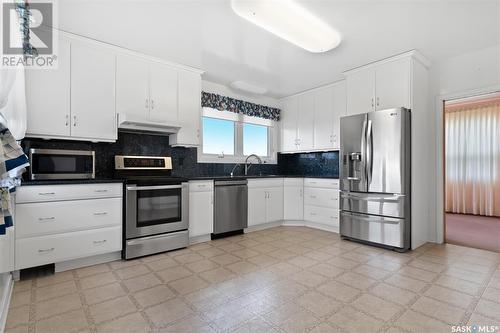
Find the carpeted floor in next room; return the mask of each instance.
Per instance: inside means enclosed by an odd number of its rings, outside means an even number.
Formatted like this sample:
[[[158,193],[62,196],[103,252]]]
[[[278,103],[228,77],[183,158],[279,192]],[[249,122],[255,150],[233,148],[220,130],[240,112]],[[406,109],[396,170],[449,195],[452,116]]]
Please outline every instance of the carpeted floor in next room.
[[[461,214],[452,214],[448,213],[446,216],[446,242],[454,244],[493,251],[500,252],[500,218]]]

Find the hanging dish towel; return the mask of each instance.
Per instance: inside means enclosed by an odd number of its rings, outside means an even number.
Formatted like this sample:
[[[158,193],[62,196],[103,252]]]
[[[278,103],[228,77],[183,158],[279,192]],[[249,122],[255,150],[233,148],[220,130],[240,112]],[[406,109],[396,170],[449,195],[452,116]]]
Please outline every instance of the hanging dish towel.
[[[22,149],[9,130],[3,123],[0,123],[0,205],[0,235],[5,234],[7,228],[13,225],[13,219],[11,214],[12,210],[11,193],[15,191],[16,187],[20,185],[21,181],[21,176],[29,165],[28,157],[24,153]]]

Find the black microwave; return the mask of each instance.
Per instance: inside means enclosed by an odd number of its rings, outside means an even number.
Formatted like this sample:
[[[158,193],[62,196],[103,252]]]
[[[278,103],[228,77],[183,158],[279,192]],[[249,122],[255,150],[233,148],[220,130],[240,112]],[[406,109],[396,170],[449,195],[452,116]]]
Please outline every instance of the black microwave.
[[[95,151],[71,150],[47,149],[41,149],[33,148],[29,150],[30,170],[29,175],[31,180],[87,179],[91,179],[95,178]]]

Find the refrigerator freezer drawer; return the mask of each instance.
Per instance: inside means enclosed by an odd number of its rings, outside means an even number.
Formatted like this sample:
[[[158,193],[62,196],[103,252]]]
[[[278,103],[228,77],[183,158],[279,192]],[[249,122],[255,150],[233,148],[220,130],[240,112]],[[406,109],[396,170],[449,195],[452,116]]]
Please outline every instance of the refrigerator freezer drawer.
[[[344,212],[340,212],[340,235],[352,238],[404,249],[405,245],[405,241],[404,237],[405,233],[405,220],[392,218]]]
[[[404,195],[386,194],[358,193],[341,191],[340,196],[340,210],[365,214],[370,214],[400,218],[405,218],[405,201],[406,197]]]

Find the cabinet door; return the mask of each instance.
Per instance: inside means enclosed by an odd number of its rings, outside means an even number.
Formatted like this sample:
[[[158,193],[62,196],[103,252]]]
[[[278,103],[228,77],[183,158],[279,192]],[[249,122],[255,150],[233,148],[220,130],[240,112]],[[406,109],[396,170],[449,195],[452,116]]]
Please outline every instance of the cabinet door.
[[[177,95],[178,91],[177,82],[177,70],[168,66],[152,63],[150,67],[150,120],[156,122],[170,123],[177,122],[178,117],[177,108]]]
[[[202,192],[190,192],[189,197],[189,236],[192,237],[211,234],[213,231],[213,191],[206,191]]]
[[[272,222],[279,221],[283,220],[283,187],[275,187],[271,188],[267,188],[266,191],[267,195],[266,206],[266,222]]]
[[[314,149],[327,149],[332,147],[333,129],[333,118],[334,114],[333,107],[333,86],[328,86],[314,91]]]
[[[314,148],[314,94],[310,93],[306,93],[298,96],[298,124],[297,122],[299,145],[299,150],[309,150]]]
[[[298,105],[298,97],[291,97],[283,100],[281,116],[281,151],[289,152],[297,150],[297,127]]]
[[[399,107],[403,107],[410,108],[410,59],[406,58],[386,63],[376,67],[376,109],[381,110]]]
[[[183,146],[199,146],[199,135],[201,112],[201,78],[200,74],[186,71],[178,71],[178,123],[180,124],[181,128],[177,134],[170,136],[170,141],[172,145]]]
[[[42,70],[26,70],[26,90],[27,112],[27,136],[31,135],[47,135],[47,137],[58,136],[70,136],[70,130],[70,59],[71,53],[69,40],[61,39],[59,40],[58,69]]]
[[[332,85],[333,93],[333,123],[332,144],[334,149],[340,149],[340,118],[346,115],[346,85],[345,81]]]
[[[346,78],[347,88],[347,114],[351,115],[364,113],[374,111],[375,101],[374,93],[375,77],[375,73],[373,68],[366,68],[352,73],[348,73]]]
[[[77,42],[72,43],[71,64],[71,136],[93,140],[116,140],[117,136],[115,101],[115,55],[108,50]]]
[[[284,216],[284,220],[303,220],[303,186],[284,186],[284,199],[283,206]]]
[[[262,224],[266,222],[266,209],[265,211],[266,203],[266,191],[262,188],[248,188],[248,226],[252,226]]]
[[[117,55],[116,74],[116,112],[119,114],[124,114],[136,119],[149,119],[149,88],[148,63],[139,58],[123,55]]]

